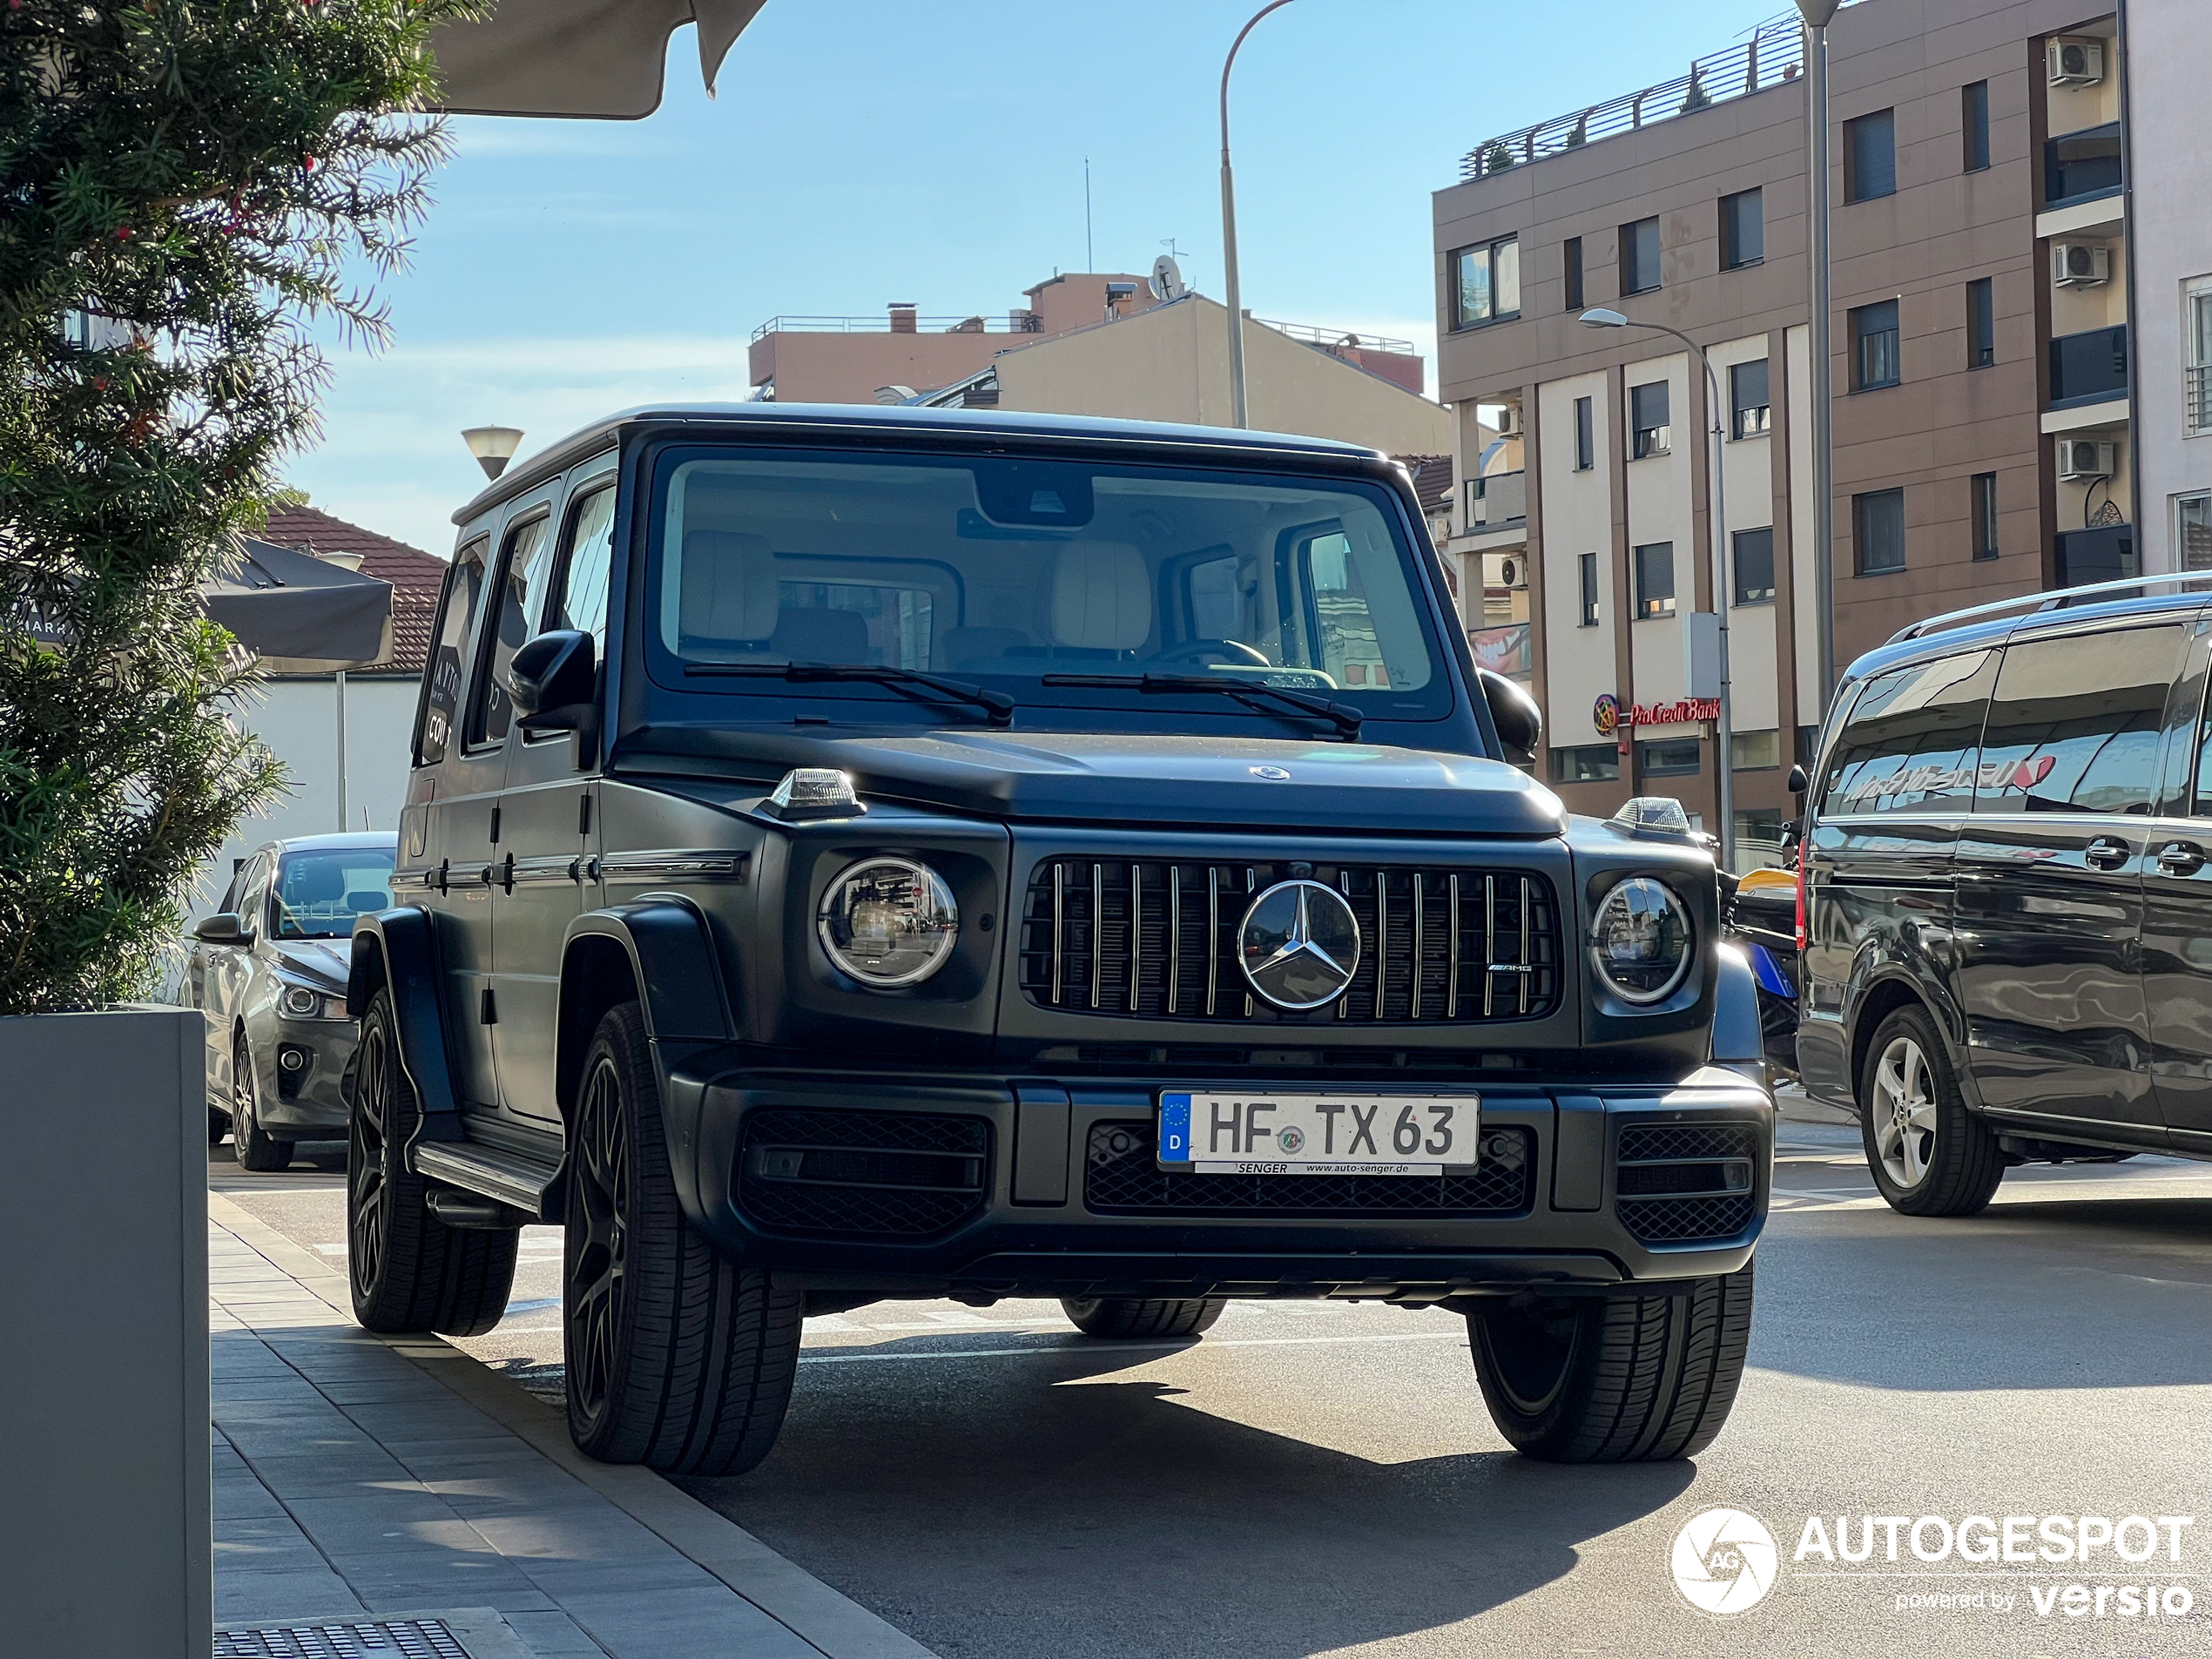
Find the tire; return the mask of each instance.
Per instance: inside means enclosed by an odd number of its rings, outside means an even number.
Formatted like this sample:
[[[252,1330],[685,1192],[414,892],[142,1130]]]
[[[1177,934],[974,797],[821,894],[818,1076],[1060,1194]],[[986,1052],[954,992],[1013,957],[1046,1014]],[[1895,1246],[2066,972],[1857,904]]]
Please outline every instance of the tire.
[[[1213,1326],[1227,1305],[1227,1298],[1065,1298],[1061,1303],[1068,1318],[1082,1333],[1095,1338],[1110,1339],[1142,1338],[1165,1339],[1195,1338]]]
[[[675,1193],[644,1021],[637,1002],[624,1002],[603,1017],[585,1056],[571,1130],[566,1188],[563,1315],[568,1420],[577,1448],[599,1461],[644,1464],[664,1474],[730,1475],[750,1470],[769,1453],[780,1429],[796,1373],[805,1293],[774,1286],[767,1272],[725,1261],[685,1217]]]
[[[355,1318],[365,1329],[382,1333],[434,1332],[450,1336],[474,1336],[490,1331],[501,1320],[511,1290],[520,1238],[519,1229],[469,1230],[448,1228],[427,1207],[428,1182],[407,1169],[403,1151],[421,1116],[415,1093],[399,1062],[395,1016],[388,990],[380,988],[373,996],[361,1026],[356,1083],[348,1116],[347,1193],[348,1274]]]
[[[227,1115],[211,1106],[208,1109],[208,1144],[212,1147],[219,1145],[229,1133],[230,1121]]]
[[[1964,1217],[1979,1213],[1989,1204],[2003,1177],[2006,1163],[1987,1123],[1966,1109],[1946,1051],[1928,1013],[1916,1005],[1896,1008],[1880,1022],[1867,1049],[1858,1091],[1862,1137],[1870,1171],[1885,1201],[1902,1214],[1927,1217]]]
[[[295,1143],[269,1136],[258,1121],[258,1091],[246,1036],[241,1031],[233,1041],[231,1129],[234,1142],[236,1160],[240,1168],[254,1172],[273,1172],[286,1170],[293,1160]]]
[[[1735,1401],[1745,1362],[1753,1304],[1754,1269],[1750,1263],[1734,1274],[1698,1279],[1675,1291],[1541,1300],[1527,1307],[1505,1303],[1468,1312],[1474,1367],[1492,1420],[1516,1451],[1534,1460],[1567,1463],[1658,1461],[1689,1457],[1707,1447],[1720,1432]]]

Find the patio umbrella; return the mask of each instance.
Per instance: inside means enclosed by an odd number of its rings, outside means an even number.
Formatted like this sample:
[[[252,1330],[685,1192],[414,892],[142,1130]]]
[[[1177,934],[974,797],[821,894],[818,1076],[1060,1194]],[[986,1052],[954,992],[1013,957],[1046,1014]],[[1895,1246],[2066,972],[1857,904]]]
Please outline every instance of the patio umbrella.
[[[725,54],[764,5],[765,0],[503,0],[487,21],[443,24],[433,40],[444,79],[444,109],[457,113],[637,119],[650,115],[660,102],[668,38],[683,24],[696,23],[703,78],[711,96]]]
[[[392,660],[392,585],[329,561],[250,537],[240,537],[236,553],[200,590],[205,610],[273,672],[335,672],[338,829],[347,826],[346,671]]]

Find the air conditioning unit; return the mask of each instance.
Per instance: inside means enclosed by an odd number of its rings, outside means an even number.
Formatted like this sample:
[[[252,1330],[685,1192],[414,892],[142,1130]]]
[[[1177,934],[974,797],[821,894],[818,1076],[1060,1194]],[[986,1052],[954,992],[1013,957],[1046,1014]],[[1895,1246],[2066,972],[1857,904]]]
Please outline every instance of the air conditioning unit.
[[[1527,560],[1525,556],[1505,556],[1499,562],[1499,586],[1507,590],[1525,590],[1528,584]]]
[[[2047,82],[2054,86],[2075,86],[2096,84],[2104,78],[2104,43],[2094,38],[2061,37],[2050,40],[2047,46]]]
[[[2060,287],[2100,286],[2109,281],[2109,248],[2103,243],[2053,242],[2053,281]]]
[[[1521,432],[1521,419],[1519,410],[1512,406],[1501,406],[1496,415],[1494,429],[1501,437],[1518,436]]]
[[[2112,441],[2060,437],[2058,441],[2058,476],[2061,481],[2076,482],[2110,478],[2115,471],[2116,444]]]

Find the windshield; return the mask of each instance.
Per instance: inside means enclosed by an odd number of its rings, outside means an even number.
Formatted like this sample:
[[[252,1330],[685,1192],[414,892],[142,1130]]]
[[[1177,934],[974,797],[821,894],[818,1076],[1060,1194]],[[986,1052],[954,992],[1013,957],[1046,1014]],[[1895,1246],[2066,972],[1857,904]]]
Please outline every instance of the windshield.
[[[791,694],[779,683],[727,671],[737,665],[851,664],[948,675],[1009,693],[1022,709],[1099,702],[1102,688],[1051,683],[1067,677],[1195,674],[1339,695],[1371,718],[1435,718],[1452,703],[1390,492],[1367,482],[1005,458],[692,453],[665,469],[653,594],[658,677],[714,692]],[[1197,697],[1188,706],[1279,724],[1283,711]]]
[[[350,936],[356,916],[392,907],[390,880],[395,857],[392,849],[365,847],[305,850],[287,853],[281,861],[274,896],[274,936],[282,941]]]

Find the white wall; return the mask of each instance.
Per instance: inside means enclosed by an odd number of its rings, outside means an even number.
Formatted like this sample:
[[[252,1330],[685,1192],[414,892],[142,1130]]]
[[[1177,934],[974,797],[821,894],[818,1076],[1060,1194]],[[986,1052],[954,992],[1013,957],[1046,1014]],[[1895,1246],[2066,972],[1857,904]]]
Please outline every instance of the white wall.
[[[1818,622],[1816,538],[1818,509],[1811,484],[1813,460],[1809,327],[1798,325],[1786,330],[1791,442],[1791,558],[1797,672],[1797,705],[1801,724],[1816,725],[1822,700],[1817,641]],[[1784,755],[1793,752],[1794,736],[1784,744]]]
[[[1591,709],[1598,695],[1625,690],[1615,684],[1615,613],[1610,462],[1622,439],[1610,428],[1605,374],[1602,371],[1544,383],[1537,394],[1545,603],[1546,685],[1539,690],[1552,746],[1571,747],[1605,742],[1592,724]],[[1597,555],[1600,602],[1598,625],[1581,627],[1578,560],[1584,552]],[[1575,471],[1575,403],[1584,396],[1592,399],[1595,463],[1588,471]]]
[[[1672,543],[1676,610],[1672,617],[1630,622],[1633,688],[1618,688],[1623,701],[1647,704],[1675,701],[1683,695],[1683,617],[1696,608],[1696,574],[1702,559],[1693,517],[1693,485],[1703,447],[1692,413],[1689,380],[1692,362],[1685,353],[1629,362],[1624,380],[1624,421],[1633,420],[1633,388],[1662,378],[1668,382],[1671,453],[1626,462],[1630,604],[1635,605],[1634,550],[1637,545]],[[1639,737],[1675,737],[1699,727],[1640,727]]]
[[[204,873],[192,908],[195,918],[210,913],[228,882],[234,860],[266,840],[335,832],[340,828],[337,813],[337,745],[334,678],[271,680],[241,722],[269,745],[288,769],[292,788],[272,809],[243,822]],[[420,683],[415,678],[350,677],[346,686],[348,829],[374,828],[395,829],[408,784],[408,751]]]
[[[1773,526],[1772,438],[1763,436],[1738,441],[1730,438],[1723,444],[1724,528],[1729,535],[1725,599],[1729,607],[1731,725],[1737,733],[1777,728],[1779,718],[1778,661],[1774,603],[1734,604],[1734,532]],[[1757,335],[1708,348],[1717,380],[1723,434],[1732,431],[1729,373],[1731,366],[1768,357],[1768,337]],[[1770,364],[1770,388],[1778,374],[1778,366]],[[1780,752],[1788,755],[1791,744],[1783,739]],[[1700,556],[1710,563],[1710,549],[1703,549]]]

